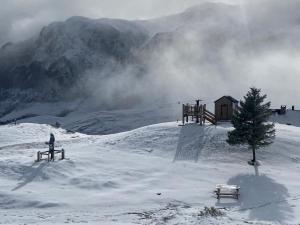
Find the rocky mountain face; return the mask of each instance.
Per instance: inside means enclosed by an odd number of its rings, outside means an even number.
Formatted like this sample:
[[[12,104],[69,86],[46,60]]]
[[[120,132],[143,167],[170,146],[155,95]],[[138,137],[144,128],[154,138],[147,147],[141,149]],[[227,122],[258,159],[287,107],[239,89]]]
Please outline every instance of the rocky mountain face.
[[[265,53],[286,51],[297,52],[300,47],[298,40],[300,38],[299,25],[300,17],[294,11],[300,8],[299,2],[292,0],[287,5],[277,0],[270,4],[265,0],[259,5],[250,3],[246,9],[241,6],[216,3],[205,3],[188,9],[182,13],[146,21],[133,21],[109,19],[98,19],[94,20],[81,17],[73,17],[63,22],[55,22],[43,28],[38,35],[26,41],[19,43],[7,43],[0,48],[0,102],[2,115],[10,111],[19,103],[70,100],[92,96],[99,104],[108,106],[111,101],[116,101],[117,108],[130,107],[131,103],[162,96],[171,95],[176,98],[183,82],[192,95],[204,95],[210,88],[213,81],[215,85],[220,80],[236,80],[240,74],[245,73],[246,65],[259,57],[263,58]],[[200,79],[202,83],[201,93],[195,85]],[[222,83],[222,89],[227,87]],[[229,75],[234,74],[234,78]]]
[[[142,46],[149,37],[147,31],[140,26],[132,22],[127,21],[106,19],[94,20],[78,17],[73,17],[64,22],[55,22],[43,28],[38,36],[24,42],[15,44],[9,43],[3,46],[0,51],[0,88],[6,90],[30,90],[34,93],[39,93],[40,98],[46,100],[52,100],[64,98],[72,98],[86,93],[82,92],[84,78],[83,74],[87,71],[92,69],[100,71],[108,67],[116,69],[120,68],[124,65],[135,62],[133,52]]]

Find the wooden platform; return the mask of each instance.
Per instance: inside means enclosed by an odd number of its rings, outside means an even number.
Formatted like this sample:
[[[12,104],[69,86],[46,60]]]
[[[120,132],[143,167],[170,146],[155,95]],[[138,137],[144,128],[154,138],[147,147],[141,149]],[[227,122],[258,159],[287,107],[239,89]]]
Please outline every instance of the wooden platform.
[[[189,121],[189,117],[191,117],[192,121],[195,119],[197,124],[198,122],[201,126],[202,125],[206,122],[204,121],[208,121],[213,124],[216,125],[217,123],[215,116],[215,115],[206,109],[206,104],[201,104],[200,106],[199,101],[201,100],[197,100],[195,105],[191,104],[183,104],[182,107],[182,125],[183,125]]]

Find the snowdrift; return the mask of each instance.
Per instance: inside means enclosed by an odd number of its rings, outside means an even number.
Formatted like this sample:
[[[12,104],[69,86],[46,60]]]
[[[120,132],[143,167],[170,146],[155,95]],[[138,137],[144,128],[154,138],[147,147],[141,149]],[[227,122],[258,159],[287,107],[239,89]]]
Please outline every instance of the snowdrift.
[[[226,134],[232,127],[226,123],[215,126],[207,125],[203,127],[193,124],[181,127],[175,122],[170,122],[143,127],[135,130],[117,134],[98,136],[85,135],[78,133],[72,133],[46,125],[32,124],[6,125],[0,127],[0,224],[122,224],[239,224],[243,223],[264,224],[295,224],[300,222],[300,187],[298,179],[300,170],[299,166],[300,160],[299,146],[300,142],[300,128],[292,126],[276,124],[277,136],[275,143],[267,148],[260,150],[257,155],[263,166],[253,168],[246,163],[251,157],[251,152],[245,147],[232,147],[226,144]],[[34,162],[37,151],[46,149],[43,141],[47,141],[50,131],[55,134],[58,146],[63,146],[66,150],[66,160],[57,160],[53,163],[43,162]],[[220,183],[235,184],[241,186],[241,196],[239,200],[227,199],[217,200],[213,193],[215,185]],[[219,217],[202,217],[200,213],[205,206],[220,208],[226,215]]]

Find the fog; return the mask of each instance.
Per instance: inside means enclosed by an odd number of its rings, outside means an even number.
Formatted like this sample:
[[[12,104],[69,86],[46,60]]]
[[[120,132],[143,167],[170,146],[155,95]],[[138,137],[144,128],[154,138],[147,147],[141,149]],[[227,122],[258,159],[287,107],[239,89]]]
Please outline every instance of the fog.
[[[269,99],[272,103],[272,107],[279,107],[286,104],[289,109],[293,104],[300,110],[300,67],[299,60],[300,18],[299,14],[300,6],[300,1],[281,1],[277,0],[269,1],[253,1],[249,3],[222,10],[218,16],[214,15],[209,22],[195,24],[187,29],[177,31],[176,37],[183,35],[183,38],[176,38],[172,45],[162,49],[157,55],[156,60],[151,62],[152,74],[157,77],[157,82],[160,90],[164,90],[173,97],[179,100],[186,97],[192,100],[198,97],[204,99],[207,103],[212,105],[215,100],[224,95],[231,95],[239,100],[243,97],[251,86],[261,88],[263,93],[267,94]],[[225,14],[234,15],[227,22]]]
[[[97,92],[99,96],[107,95],[106,99],[118,92],[123,94],[118,95],[120,100],[125,96],[141,96],[145,100],[151,100],[165,102],[193,102],[196,98],[200,98],[212,108],[214,101],[224,95],[230,95],[239,100],[243,98],[249,88],[254,86],[262,89],[263,94],[267,94],[268,100],[272,102],[272,107],[277,108],[285,104],[289,109],[293,104],[300,110],[300,92],[299,88],[300,82],[300,72],[299,55],[300,46],[298,40],[300,36],[300,16],[296,13],[300,8],[300,3],[296,1],[255,1],[248,4],[230,6],[219,11],[214,11],[208,21],[203,22],[201,15],[199,15],[186,25],[166,35],[172,40],[166,42],[162,39],[160,44],[151,46],[142,57],[147,68],[145,77],[136,80],[132,67],[122,71],[116,78],[109,78],[108,91],[101,92],[107,88],[103,87]]]
[[[184,1],[172,0],[165,1],[157,0],[130,0],[126,1],[120,0],[39,0],[1,0],[0,15],[0,46],[7,42],[14,42],[24,40],[39,32],[42,27],[54,21],[61,21],[73,16],[83,16],[91,18],[101,18],[106,17],[111,18],[132,19],[146,19],[153,18],[180,12],[193,5],[205,2],[202,0],[182,0]],[[221,0],[219,1],[234,3],[243,1],[241,0]]]
[[[299,99],[300,69],[299,59],[300,17],[298,13],[300,9],[300,2],[295,0],[282,1],[278,0],[259,0],[246,3],[242,1],[222,1],[231,4],[216,11],[212,10],[212,14],[203,18],[198,14],[186,24],[167,34],[171,41],[162,41],[159,46],[153,45],[147,50],[137,54],[145,66],[145,71],[141,77],[135,65],[129,65],[119,71],[113,76],[109,76],[110,70],[98,71],[88,71],[89,78],[87,84],[88,89],[97,90],[95,95],[99,102],[109,105],[110,102],[126,102],[137,101],[141,99],[148,101],[175,102],[194,101],[197,97],[202,99],[211,106],[215,100],[224,95],[230,95],[240,100],[252,85],[259,88],[268,95],[268,100],[272,101],[272,107],[283,105],[300,107]],[[127,1],[84,1],[74,0],[71,5],[68,1],[31,1],[6,1],[6,11],[2,8],[1,17],[7,16],[6,23],[1,22],[1,29],[6,31],[0,40],[19,40],[20,34],[24,31],[23,39],[36,31],[43,25],[54,20],[61,20],[74,15],[80,15],[94,18],[103,17],[108,17],[132,19],[147,19],[183,11],[187,7],[203,1],[168,1],[168,4],[163,1],[154,0],[142,1],[137,0]],[[16,9],[12,10],[13,5]]]

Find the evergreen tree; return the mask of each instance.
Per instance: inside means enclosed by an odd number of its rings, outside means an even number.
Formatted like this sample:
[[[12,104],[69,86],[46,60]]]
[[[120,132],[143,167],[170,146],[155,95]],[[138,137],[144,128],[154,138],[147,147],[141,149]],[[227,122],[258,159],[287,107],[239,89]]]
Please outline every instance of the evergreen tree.
[[[241,101],[239,106],[233,116],[232,123],[235,129],[232,131],[228,132],[228,138],[227,142],[232,145],[247,144],[253,153],[253,158],[251,164],[256,164],[256,150],[261,147],[266,146],[272,143],[275,136],[275,131],[273,123],[268,122],[268,119],[272,112],[270,109],[271,102],[263,103],[267,96],[260,94],[261,90],[256,88],[250,88],[246,96],[244,96],[244,101]]]

